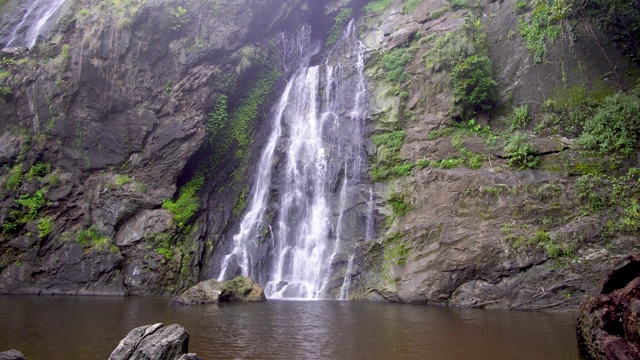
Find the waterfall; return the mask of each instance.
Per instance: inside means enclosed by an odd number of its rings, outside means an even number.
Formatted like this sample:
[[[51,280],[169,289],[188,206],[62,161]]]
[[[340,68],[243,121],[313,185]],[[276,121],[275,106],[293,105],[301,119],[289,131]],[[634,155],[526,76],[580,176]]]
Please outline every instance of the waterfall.
[[[26,4],[26,10],[23,15],[21,20],[13,29],[9,35],[6,47],[17,46],[25,46],[29,48],[33,47],[37,40],[38,36],[43,34],[44,30],[56,12],[66,0],[35,0]]]
[[[306,60],[292,76],[272,113],[272,131],[259,159],[248,205],[234,237],[231,251],[222,258],[217,279],[222,281],[239,274],[252,277],[262,284],[269,298],[319,299],[334,296],[339,298],[344,287],[331,279],[341,278],[345,260],[341,260],[339,255],[347,253],[358,239],[366,236],[366,220],[358,214],[365,213],[361,206],[363,194],[360,182],[364,156],[362,141],[366,104],[366,93],[364,71],[364,46],[355,39],[355,26],[352,20],[341,41],[349,53],[333,63],[310,66],[308,60],[313,54],[307,49]],[[282,41],[285,54],[295,48]]]

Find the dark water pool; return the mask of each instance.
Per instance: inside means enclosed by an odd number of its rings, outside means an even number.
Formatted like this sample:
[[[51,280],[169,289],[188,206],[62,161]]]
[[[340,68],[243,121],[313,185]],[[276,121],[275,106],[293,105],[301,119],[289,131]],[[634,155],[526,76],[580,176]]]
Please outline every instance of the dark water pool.
[[[25,353],[30,360],[49,359],[106,359],[121,339],[134,327],[160,322],[167,324],[180,323],[190,332],[190,351],[197,353],[205,359],[578,359],[574,328],[576,319],[571,315],[479,310],[451,309],[444,307],[326,301],[307,302],[275,301],[259,304],[213,305],[190,307],[168,307],[168,298],[119,298],[21,297],[0,297],[0,351],[15,348]]]

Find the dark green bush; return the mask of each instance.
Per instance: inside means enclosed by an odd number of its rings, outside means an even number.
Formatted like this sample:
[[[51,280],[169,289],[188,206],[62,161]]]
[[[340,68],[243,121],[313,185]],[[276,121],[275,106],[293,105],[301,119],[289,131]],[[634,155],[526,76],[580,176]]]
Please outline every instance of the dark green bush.
[[[465,116],[470,118],[476,111],[491,109],[495,104],[497,97],[497,84],[492,77],[492,64],[489,58],[484,55],[473,55],[460,64],[456,65],[450,75],[454,103],[459,106]]]
[[[640,135],[640,97],[635,94],[618,93],[604,99],[602,103],[597,109],[594,116],[587,119],[584,124],[583,133],[579,139],[579,143],[588,149],[604,154],[619,152],[627,156],[632,154],[637,146]]]

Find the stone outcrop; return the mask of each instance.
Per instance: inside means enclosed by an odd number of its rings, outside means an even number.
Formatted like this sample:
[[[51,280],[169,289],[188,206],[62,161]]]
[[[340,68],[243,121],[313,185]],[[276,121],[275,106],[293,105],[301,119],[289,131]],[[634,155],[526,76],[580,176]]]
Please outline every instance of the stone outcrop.
[[[214,280],[207,280],[199,283],[173,299],[170,303],[172,305],[189,305],[208,304],[222,302],[262,302],[266,301],[266,297],[261,286],[250,278],[241,276],[231,280],[223,282],[219,282]]]
[[[587,360],[604,360],[608,359],[627,360],[640,358],[640,255],[630,256],[610,270],[598,294],[587,298],[580,307],[577,328],[577,337],[581,355]]]
[[[121,340],[117,347],[110,356],[108,360],[127,360],[131,359],[166,360],[197,360],[201,359],[197,355],[188,353],[188,346],[189,336],[185,328],[177,324],[166,326],[159,323],[157,324],[144,326],[133,329],[129,333],[125,338]]]
[[[0,360],[26,360],[26,357],[20,351],[14,350],[10,350],[6,351],[0,352]]]

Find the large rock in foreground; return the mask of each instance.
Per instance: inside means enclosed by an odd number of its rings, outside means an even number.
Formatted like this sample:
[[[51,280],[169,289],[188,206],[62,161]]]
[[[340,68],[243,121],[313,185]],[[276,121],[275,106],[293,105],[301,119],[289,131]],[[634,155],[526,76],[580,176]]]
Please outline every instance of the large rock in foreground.
[[[165,327],[162,323],[144,326],[133,329],[129,333],[125,338],[121,340],[118,346],[112,353],[108,360],[132,360],[136,359],[155,360],[202,360],[196,354],[187,354],[189,336],[185,328],[177,324],[175,324]]]
[[[0,360],[26,360],[26,357],[20,351],[14,350],[7,350],[9,351],[0,352]]]
[[[618,360],[635,359],[640,359],[640,255],[630,256],[621,263],[610,270],[600,292],[597,296],[588,298],[580,307],[577,329],[578,343],[581,355],[586,359],[614,359]]]
[[[206,280],[194,286],[175,298],[169,303],[172,305],[189,305],[208,304],[220,302],[262,302],[266,301],[266,297],[261,286],[250,278],[241,276],[225,282],[220,282],[213,280]]]

